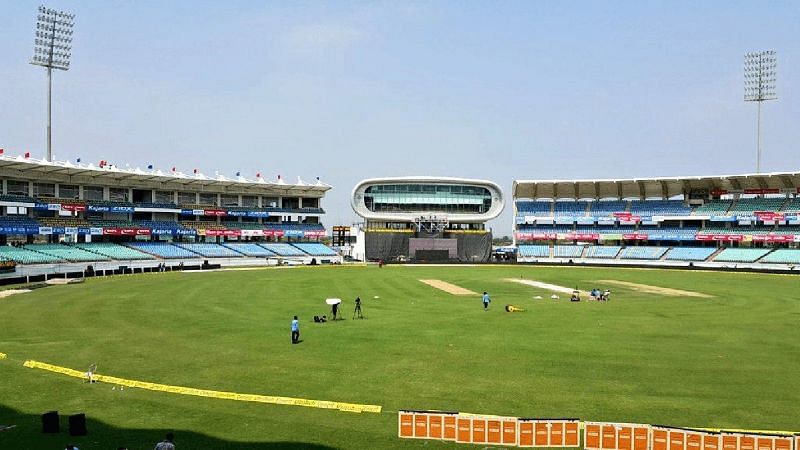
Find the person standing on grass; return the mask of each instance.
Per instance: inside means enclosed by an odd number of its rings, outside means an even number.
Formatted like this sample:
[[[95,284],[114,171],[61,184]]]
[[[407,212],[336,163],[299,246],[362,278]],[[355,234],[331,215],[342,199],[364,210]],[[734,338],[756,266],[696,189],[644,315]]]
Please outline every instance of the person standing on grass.
[[[482,300],[484,308],[484,311],[487,311],[489,306],[490,300],[490,298],[487,292],[485,291],[484,290]]]
[[[299,317],[295,316],[291,323],[291,328],[292,344],[297,344],[299,341],[299,323],[298,318]]]
[[[153,450],[176,450],[176,447],[174,443],[174,436],[172,432],[167,433],[164,440],[156,444]]]

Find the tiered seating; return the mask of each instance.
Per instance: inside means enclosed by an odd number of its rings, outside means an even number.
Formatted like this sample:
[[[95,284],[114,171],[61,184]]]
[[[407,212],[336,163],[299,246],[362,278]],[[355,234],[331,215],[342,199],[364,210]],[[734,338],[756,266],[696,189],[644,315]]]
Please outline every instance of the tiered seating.
[[[105,227],[128,228],[137,226],[133,222],[126,220],[104,219],[100,219],[90,218],[89,221],[93,227]]]
[[[0,196],[0,201],[12,202],[27,203],[36,203],[36,201],[33,197],[21,195],[4,194]]]
[[[282,256],[305,256],[305,253],[297,248],[289,244],[285,243],[262,243],[261,246],[277,255]]]
[[[7,246],[0,246],[0,255],[4,258],[12,260],[20,264],[33,264],[56,263],[64,261],[60,258],[49,254],[40,253],[30,249]]]
[[[786,197],[781,197],[777,198],[757,198],[739,199],[729,212],[732,215],[751,215],[755,211],[778,211],[786,201]]]
[[[170,202],[140,202],[135,204],[136,207],[145,208],[150,208],[171,209],[176,209],[178,208],[177,204]]]
[[[137,222],[136,221],[136,225],[144,228],[169,230],[182,229],[186,228],[180,223],[175,221],[158,221],[146,220],[142,220]]]
[[[704,261],[710,257],[717,249],[716,248],[700,247],[675,247],[668,252],[665,258],[666,260],[687,261]]]
[[[131,207],[136,206],[130,202],[119,201],[103,200],[101,201],[90,201],[87,203],[94,206],[115,207]]]
[[[609,226],[576,226],[576,233],[588,233],[611,234],[620,234],[635,233],[635,226],[621,226],[617,227]]]
[[[582,254],[585,247],[582,245],[555,245],[553,248],[554,253],[554,257],[559,258],[580,258]]]
[[[680,200],[648,200],[644,201],[638,200],[633,200],[630,205],[630,212],[634,215],[642,216],[665,215],[670,215],[685,216],[691,214],[692,208],[686,205]]]
[[[85,228],[90,227],[90,223],[86,220],[82,218],[70,217],[55,217],[51,218],[39,218],[39,220],[43,226],[54,227],[83,227]]]
[[[699,229],[695,227],[647,227],[643,226],[637,231],[640,233],[644,233],[649,235],[674,235],[681,238],[690,238],[695,236]]]
[[[574,232],[574,227],[569,225],[543,226],[524,225],[520,225],[517,230],[521,232],[544,233],[569,233]]]
[[[769,253],[770,249],[737,248],[726,248],[715,257],[713,261],[720,262],[740,262],[745,263],[754,262],[768,253]]]
[[[61,244],[30,244],[25,246],[26,249],[31,250],[50,255],[56,258],[73,262],[84,262],[108,260],[111,259],[106,256],[90,252],[79,248]]]
[[[254,243],[225,243],[223,245],[233,250],[246,256],[257,257],[267,257],[274,256],[275,254],[259,245]]]
[[[291,222],[273,223],[269,222],[261,225],[264,225],[264,229],[283,230],[296,230],[303,231],[324,230],[323,224],[313,223],[301,223]]]
[[[155,259],[153,256],[125,246],[114,243],[78,243],[73,246],[84,250],[108,257],[115,260],[148,260]]]
[[[696,215],[725,215],[731,206],[732,201],[728,200],[713,200],[695,208],[694,213]]]
[[[586,210],[589,203],[585,201],[556,201],[553,205],[554,216],[571,216],[582,217],[586,215]]]
[[[621,212],[625,212],[627,209],[627,201],[615,201],[597,201],[591,203],[590,215],[598,216],[599,215],[610,215],[614,213]]]
[[[800,250],[794,249],[778,249],[762,258],[760,262],[765,263],[796,264],[800,264]]]
[[[40,227],[41,223],[34,219],[26,216],[2,216],[0,219],[0,227]]]
[[[206,257],[223,257],[227,258],[236,257],[242,257],[242,254],[222,245],[213,243],[179,243],[174,245]]]
[[[183,248],[172,245],[168,243],[154,242],[132,242],[126,244],[127,246],[165,259],[186,258],[198,258],[199,255]]]
[[[793,199],[783,207],[782,211],[785,212],[800,212],[800,197],[797,197]]]
[[[215,222],[197,221],[183,221],[179,224],[186,228],[212,230],[223,230],[228,229],[223,225],[221,225]]]
[[[622,248],[619,246],[592,246],[594,245],[588,247],[586,257],[589,258],[611,259],[615,258]]]
[[[620,254],[620,259],[659,260],[668,249],[667,247],[647,246],[637,246],[633,247],[628,247],[622,250]]]
[[[519,245],[519,256],[524,257],[550,258],[550,247],[547,245]]]
[[[237,229],[256,230],[260,230],[264,229],[264,225],[260,223],[254,222],[244,222],[226,221],[222,224],[228,229]]]
[[[548,216],[552,215],[553,202],[549,201],[517,201],[516,203],[518,214],[527,214],[536,213]]]
[[[321,243],[295,243],[294,246],[306,253],[312,256],[337,256],[337,253],[335,251]]]

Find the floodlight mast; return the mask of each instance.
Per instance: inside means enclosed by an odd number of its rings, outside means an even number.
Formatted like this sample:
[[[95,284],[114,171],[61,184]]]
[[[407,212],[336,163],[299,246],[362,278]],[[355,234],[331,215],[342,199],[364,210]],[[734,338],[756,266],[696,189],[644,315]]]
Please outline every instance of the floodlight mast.
[[[73,28],[75,15],[67,12],[39,6],[38,10],[35,36],[34,55],[29,63],[47,68],[48,91],[47,100],[47,160],[52,162],[52,129],[51,125],[52,111],[52,69],[68,71],[70,63]]]
[[[744,61],[744,101],[752,101],[757,102],[757,173],[761,173],[761,158],[762,154],[761,133],[761,106],[762,102],[770,100],[776,100],[777,96],[775,91],[777,71],[777,59],[775,50],[765,50],[767,51],[750,52],[745,54]]]

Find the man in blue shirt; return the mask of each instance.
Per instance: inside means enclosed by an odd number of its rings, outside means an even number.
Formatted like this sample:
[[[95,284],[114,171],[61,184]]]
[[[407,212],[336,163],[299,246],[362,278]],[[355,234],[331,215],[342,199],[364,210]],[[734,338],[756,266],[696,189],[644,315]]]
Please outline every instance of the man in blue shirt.
[[[488,293],[484,291],[483,293],[483,297],[482,302],[483,300],[484,311],[487,311],[489,306],[490,300]]]
[[[295,316],[291,323],[291,328],[292,344],[297,344],[299,341],[299,323],[298,318],[299,317]]]

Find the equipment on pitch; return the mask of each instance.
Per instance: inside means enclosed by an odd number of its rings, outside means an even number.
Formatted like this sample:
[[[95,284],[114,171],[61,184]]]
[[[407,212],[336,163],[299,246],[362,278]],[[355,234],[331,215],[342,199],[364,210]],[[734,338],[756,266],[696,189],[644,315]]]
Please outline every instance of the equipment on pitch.
[[[42,425],[42,433],[59,433],[60,429],[59,422],[59,415],[57,411],[52,411],[44,413],[41,417]]]
[[[505,310],[508,312],[524,312],[525,310],[521,308],[517,307],[513,305],[508,304],[506,305],[505,306]]]
[[[355,306],[354,308],[353,319],[355,319],[357,315],[359,319],[363,319],[364,318],[362,312],[361,304],[361,300],[358,296],[355,301]]]
[[[342,300],[338,298],[328,298],[327,300],[326,298],[326,303],[331,306],[332,317],[331,321],[332,320],[342,319],[341,318],[338,312],[339,310],[339,306],[342,302]]]

